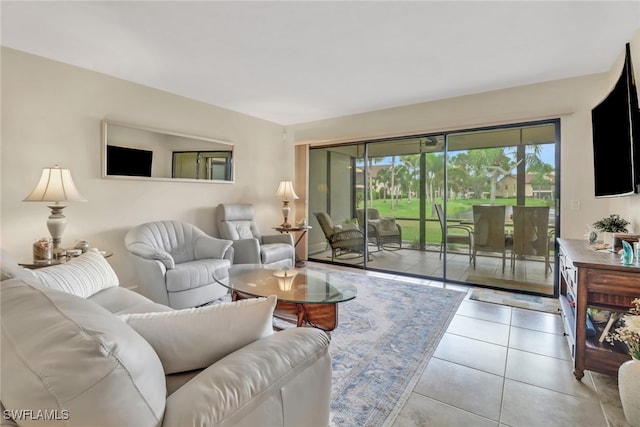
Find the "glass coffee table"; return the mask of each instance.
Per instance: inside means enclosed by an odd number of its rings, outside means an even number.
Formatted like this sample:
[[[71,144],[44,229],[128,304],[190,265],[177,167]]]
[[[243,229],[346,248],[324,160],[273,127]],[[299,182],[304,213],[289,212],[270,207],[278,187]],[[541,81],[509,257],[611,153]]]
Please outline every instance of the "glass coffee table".
[[[249,298],[264,297],[271,295],[276,295],[278,299],[274,313],[274,317],[294,323],[298,326],[312,326],[328,332],[334,330],[338,324],[338,304],[355,298],[357,294],[357,288],[341,277],[340,272],[325,272],[303,269],[279,270],[265,268],[259,265],[244,265],[240,264],[232,266],[229,270],[229,276],[223,279],[215,278],[216,282],[230,289],[233,301]]]

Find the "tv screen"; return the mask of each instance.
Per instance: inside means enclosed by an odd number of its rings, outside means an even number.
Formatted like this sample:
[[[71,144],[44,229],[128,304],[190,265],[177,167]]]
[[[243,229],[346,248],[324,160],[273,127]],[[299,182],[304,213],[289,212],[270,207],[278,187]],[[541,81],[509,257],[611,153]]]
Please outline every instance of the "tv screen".
[[[592,124],[594,157],[595,197],[607,197],[633,194],[638,191],[640,166],[638,162],[640,135],[637,134],[640,120],[640,113],[637,106],[637,95],[634,84],[629,52],[628,50],[627,55],[622,73],[615,86],[608,96],[592,110]]]
[[[153,151],[107,145],[107,175],[139,176],[142,177],[151,177]]]

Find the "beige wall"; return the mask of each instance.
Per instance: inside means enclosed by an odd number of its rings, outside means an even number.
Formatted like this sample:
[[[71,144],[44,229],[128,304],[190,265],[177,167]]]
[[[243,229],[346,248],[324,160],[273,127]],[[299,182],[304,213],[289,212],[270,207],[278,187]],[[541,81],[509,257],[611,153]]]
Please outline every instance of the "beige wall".
[[[77,186],[89,202],[72,204],[65,210],[68,221],[63,243],[68,246],[86,238],[92,245],[115,252],[110,260],[125,287],[133,283],[133,273],[122,241],[128,228],[143,222],[164,219],[176,219],[190,222],[215,235],[214,208],[220,202],[247,202],[255,204],[263,233],[281,222],[280,202],[273,197],[279,180],[294,178],[294,145],[325,142],[364,140],[377,137],[449,130],[559,117],[561,121],[561,216],[563,237],[582,238],[585,226],[610,213],[618,213],[631,220],[634,232],[640,232],[640,196],[606,199],[594,199],[593,187],[590,111],[606,94],[619,72],[619,59],[607,73],[491,92],[286,127],[150,88],[2,47],[1,211],[1,247],[22,260],[31,259],[31,242],[48,234],[45,223],[49,211],[44,203],[24,203],[20,201],[33,189],[42,167],[58,164],[71,169]],[[232,184],[177,183],[106,180],[100,178],[100,122],[105,118],[229,141],[235,144],[236,182]],[[638,31],[632,42],[636,81],[640,81],[640,35]],[[295,177],[297,184],[308,181],[299,167]],[[307,202],[303,196],[295,205],[302,212]],[[291,215],[297,220],[305,214]]]
[[[490,125],[523,122],[547,118],[561,118],[561,236],[571,238],[582,238],[586,231],[586,225],[612,213],[618,213],[632,222],[632,229],[640,234],[640,195],[621,198],[596,199],[593,194],[593,161],[591,127],[591,109],[607,94],[620,71],[620,67],[613,64],[610,72],[583,77],[556,81],[396,108],[356,115],[296,125],[289,128],[288,132],[294,134],[295,144],[317,144],[356,141],[384,137],[470,128]],[[640,82],[640,30],[632,41],[636,78]]]
[[[125,286],[131,286],[134,281],[130,262],[123,243],[124,234],[131,227],[147,221],[174,219],[190,222],[215,235],[214,208],[220,202],[247,202],[255,204],[263,233],[281,222],[281,203],[274,196],[279,181],[294,176],[294,152],[292,144],[283,140],[283,127],[279,125],[139,85],[13,50],[2,48],[1,211],[1,247],[21,260],[30,260],[32,241],[49,235],[45,221],[50,212],[45,203],[21,202],[36,184],[42,168],[56,164],[71,169],[75,183],[87,202],[70,204],[65,210],[68,224],[62,242],[67,247],[84,238],[98,248],[115,252],[109,260]],[[101,179],[100,162],[100,122],[103,118],[229,141],[235,144],[236,183],[230,184],[146,182]]]

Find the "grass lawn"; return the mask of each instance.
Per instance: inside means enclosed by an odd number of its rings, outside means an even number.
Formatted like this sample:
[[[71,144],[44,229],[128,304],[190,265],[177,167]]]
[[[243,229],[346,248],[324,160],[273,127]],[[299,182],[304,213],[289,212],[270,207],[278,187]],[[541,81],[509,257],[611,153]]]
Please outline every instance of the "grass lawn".
[[[395,217],[397,222],[402,226],[402,237],[403,241],[417,244],[419,236],[419,210],[420,204],[418,199],[414,199],[409,202],[405,199],[399,199],[394,209],[391,208],[391,202],[383,200],[374,200],[370,207],[377,209],[382,217]],[[426,238],[426,243],[439,245],[442,237],[439,223],[435,210],[427,207]],[[463,212],[471,211],[473,205],[480,204],[490,204],[490,199],[457,199],[448,201],[447,211],[450,217],[454,217]],[[526,206],[541,206],[550,205],[549,201],[538,199],[526,199]],[[499,205],[512,206],[516,204],[516,198],[507,198],[505,199],[496,199],[495,204]],[[436,203],[443,203],[441,199],[436,199]]]

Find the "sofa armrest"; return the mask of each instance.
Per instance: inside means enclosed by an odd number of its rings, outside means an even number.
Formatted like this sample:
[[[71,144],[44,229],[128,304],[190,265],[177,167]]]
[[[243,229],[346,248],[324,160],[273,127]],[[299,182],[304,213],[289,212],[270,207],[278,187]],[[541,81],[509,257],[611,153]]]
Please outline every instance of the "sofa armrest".
[[[234,255],[233,264],[261,264],[260,249],[258,239],[253,238],[247,239],[237,240],[233,242]]]
[[[11,413],[5,409],[5,408],[1,401],[0,402],[0,409],[2,412],[2,416],[0,419],[0,427],[19,427],[19,426],[11,417]]]
[[[294,245],[293,235],[288,233],[281,233],[283,234],[269,235],[262,235],[262,244],[280,243],[284,243],[289,244],[292,246]]]
[[[172,256],[167,252],[163,250],[154,248],[150,246],[140,243],[134,243],[127,245],[128,251],[134,255],[148,260],[156,260],[161,262],[167,269],[171,269],[175,268],[175,262]]]
[[[158,260],[139,257],[132,254],[136,266],[135,271],[137,282],[137,288],[142,295],[157,303],[167,306],[169,306],[168,292],[167,292],[165,276],[167,271],[167,268],[164,263]]]
[[[226,253],[231,246],[233,242],[230,240],[219,239],[208,235],[201,235],[196,241],[194,246],[196,260],[205,259],[221,259],[225,258]]]
[[[293,328],[270,335],[246,346],[213,364],[168,397],[163,426],[204,425],[224,426],[238,424],[241,420],[246,425],[287,425],[328,426],[331,385],[331,360],[328,352],[329,339],[324,332],[313,328]],[[267,401],[271,407],[266,413],[257,409]],[[254,418],[269,416],[277,419]],[[277,402],[282,408],[272,408]]]

